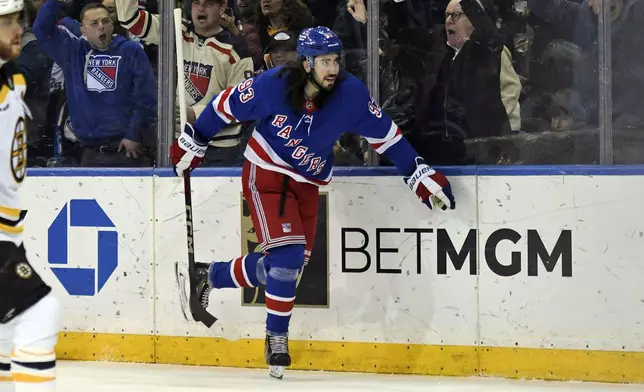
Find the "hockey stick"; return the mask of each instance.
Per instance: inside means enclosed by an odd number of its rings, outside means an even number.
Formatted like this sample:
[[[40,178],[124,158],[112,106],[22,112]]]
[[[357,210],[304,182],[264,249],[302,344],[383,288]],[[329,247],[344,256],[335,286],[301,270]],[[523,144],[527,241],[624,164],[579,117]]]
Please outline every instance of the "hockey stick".
[[[175,45],[177,72],[177,89],[180,112],[180,128],[182,130],[187,121],[186,105],[185,100],[185,81],[184,66],[182,25],[182,11],[179,7],[174,10]]]
[[[194,253],[194,243],[193,220],[191,194],[191,189],[190,176],[189,172],[184,172],[184,179],[185,206],[186,214],[187,239],[188,253],[188,267],[190,287],[189,307],[192,315],[195,321],[202,322],[206,327],[210,328],[217,320],[214,316],[209,313],[202,306],[197,295],[195,258]]]
[[[184,187],[188,254],[188,266],[190,293],[188,300],[190,311],[194,320],[202,323],[209,328],[218,320],[213,316],[202,307],[197,295],[195,257],[194,254],[194,243],[193,220],[191,192],[190,171],[184,172]],[[184,62],[183,58],[182,33],[182,10],[178,8],[174,10],[175,44],[176,50],[177,72],[177,88],[179,97],[180,119],[182,129],[187,121],[184,78],[185,78],[183,67]]]

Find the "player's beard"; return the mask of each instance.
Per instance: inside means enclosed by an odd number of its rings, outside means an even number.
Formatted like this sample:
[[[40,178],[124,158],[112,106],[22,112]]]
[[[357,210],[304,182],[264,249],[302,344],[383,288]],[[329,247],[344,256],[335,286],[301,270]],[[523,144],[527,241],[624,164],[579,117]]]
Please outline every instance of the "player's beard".
[[[333,85],[329,87],[325,87],[323,83],[321,83],[317,75],[313,69],[309,75],[309,77],[319,91],[318,95],[315,100],[316,105],[320,108],[322,108],[330,98],[333,94],[335,87],[338,83],[339,75],[336,75]],[[324,82],[323,78],[321,82]]]
[[[13,43],[8,44],[5,42],[0,41],[0,59],[7,61],[15,59],[20,53],[20,43],[18,37],[18,42],[15,44],[11,44]]]
[[[328,82],[328,81],[324,79],[320,79],[316,72],[313,69],[311,72],[311,78],[318,89],[319,89],[320,93],[324,93],[329,94],[333,91],[338,81],[338,76],[340,75],[335,75],[335,77],[333,81],[333,84],[328,87],[324,84]]]

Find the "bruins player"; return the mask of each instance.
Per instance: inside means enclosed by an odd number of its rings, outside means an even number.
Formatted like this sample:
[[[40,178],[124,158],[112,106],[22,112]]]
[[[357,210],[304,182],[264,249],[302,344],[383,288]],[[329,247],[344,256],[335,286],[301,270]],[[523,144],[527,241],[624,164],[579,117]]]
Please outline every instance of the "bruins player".
[[[59,303],[52,295],[50,287],[44,283],[28,262],[23,244],[23,220],[26,214],[20,199],[20,189],[26,176],[27,150],[25,120],[30,111],[22,100],[26,90],[25,80],[13,61],[20,53],[22,29],[19,22],[20,13],[23,8],[23,0],[1,0],[0,5],[0,392],[46,392],[55,391],[55,347],[59,325]]]

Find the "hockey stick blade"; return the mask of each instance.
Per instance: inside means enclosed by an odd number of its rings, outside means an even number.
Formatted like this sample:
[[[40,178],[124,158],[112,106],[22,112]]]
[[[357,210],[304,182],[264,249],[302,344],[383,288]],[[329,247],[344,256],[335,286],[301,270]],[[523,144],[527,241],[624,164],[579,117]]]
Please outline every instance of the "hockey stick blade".
[[[189,308],[194,320],[203,323],[208,329],[217,321],[216,317],[209,313],[202,307],[197,295],[195,258],[194,253],[194,244],[193,221],[192,210],[191,191],[190,176],[187,170],[184,174],[184,187],[185,199],[186,219],[187,235],[188,257],[188,269],[190,285]]]
[[[180,301],[180,307],[185,320],[187,321],[191,321],[187,314],[189,309],[189,293],[186,292],[186,282],[189,281],[189,277],[185,276],[181,271],[179,267],[179,262],[175,262],[174,268],[175,276],[176,286],[179,291]]]

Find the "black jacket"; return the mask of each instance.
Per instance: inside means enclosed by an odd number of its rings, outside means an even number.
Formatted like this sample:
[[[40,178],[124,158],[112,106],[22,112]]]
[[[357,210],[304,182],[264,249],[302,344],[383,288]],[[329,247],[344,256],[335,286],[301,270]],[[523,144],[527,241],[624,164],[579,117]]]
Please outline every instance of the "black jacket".
[[[510,68],[510,76],[503,73],[509,68],[503,66],[504,39],[491,19],[475,0],[462,0],[460,4],[475,29],[470,38],[458,52],[451,50],[444,59],[435,85],[432,91],[431,119],[433,131],[439,130],[449,137],[460,139],[495,136],[511,133],[512,128],[508,111],[518,108],[518,94],[512,108],[506,108],[502,98],[502,84],[517,82],[512,88],[520,90],[520,83],[514,70]],[[510,52],[505,49],[507,57]]]

